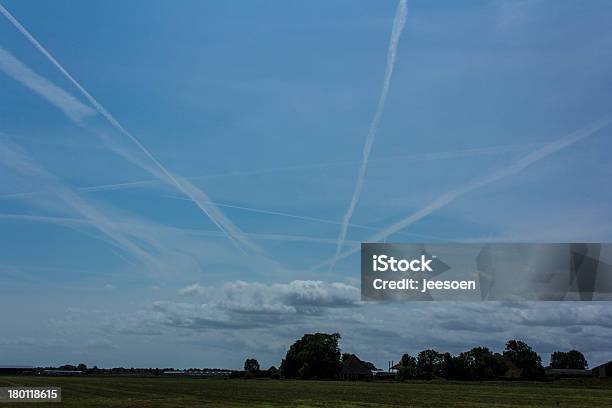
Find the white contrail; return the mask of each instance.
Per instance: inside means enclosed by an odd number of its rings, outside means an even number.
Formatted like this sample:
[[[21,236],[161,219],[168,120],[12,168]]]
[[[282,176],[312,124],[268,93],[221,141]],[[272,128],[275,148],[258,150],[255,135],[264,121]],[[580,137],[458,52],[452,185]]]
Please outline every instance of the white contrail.
[[[90,226],[97,227],[96,222],[90,219],[84,219],[63,217],[22,214],[18,214],[0,213],[0,220],[35,222],[49,223],[67,227]],[[300,235],[278,234],[256,233],[242,232],[242,234],[256,240],[265,240],[287,242],[298,242],[322,244],[336,244],[335,239],[314,237]],[[178,232],[186,234],[202,236],[224,236],[222,232],[215,230],[186,229],[174,227],[161,227],[166,230],[174,232]],[[112,223],[111,226],[118,229],[122,227],[121,223]],[[358,244],[358,241],[346,241],[352,244]],[[117,246],[115,242],[110,241],[111,244]]]
[[[0,219],[3,219],[21,221],[44,222],[67,226],[89,225],[93,225],[93,222],[83,219],[63,217],[47,216],[24,214],[8,214],[4,213],[0,215]]]
[[[99,236],[95,234],[87,232],[85,228],[77,228],[83,226],[96,228],[96,225],[92,221],[84,219],[61,217],[18,214],[4,214],[0,214],[0,220],[20,221],[31,222],[40,222],[54,224],[75,230],[80,233],[101,241],[120,250],[125,251],[125,248],[115,241],[109,238],[105,238],[105,235]],[[110,250],[118,257],[130,264],[135,265],[132,261],[120,253],[111,248]]]
[[[257,245],[239,235],[235,234],[239,229],[215,207],[209,204],[203,204],[202,201],[211,201],[205,193],[186,180],[177,178],[161,164],[139,140],[127,130],[83,87],[80,84],[28,31],[16,18],[11,15],[9,11],[0,4],[0,12],[63,74],[84,96],[92,105],[112,126],[129,139],[139,148],[161,173],[164,177],[156,172],[152,173],[158,177],[164,178],[192,200],[211,220],[221,230],[226,233],[227,237],[244,253],[244,250],[239,243],[261,252]],[[129,153],[123,151],[124,157],[129,156]],[[146,170],[151,171],[151,167],[145,166]]]
[[[47,186],[49,192],[55,194],[62,202],[89,221],[101,232],[107,236],[120,248],[153,266],[158,266],[157,260],[150,254],[134,243],[115,227],[109,218],[93,205],[87,201],[79,197],[74,191],[58,182],[53,175],[30,159],[30,157],[19,147],[7,142],[0,145],[0,164],[20,174],[25,176],[42,178]],[[43,217],[38,219],[42,221]]]
[[[58,107],[72,120],[79,123],[85,118],[89,116],[95,115],[95,111],[88,106],[84,104],[62,89],[31,70],[11,54],[0,46],[0,69],[17,81],[32,89],[53,104]]]
[[[395,223],[370,237],[366,242],[377,242],[407,227],[449,204],[464,195],[504,178],[518,173],[534,163],[595,133],[612,122],[612,115],[607,115],[601,119],[573,132],[558,140],[550,143],[543,147],[525,155],[511,165],[495,171],[484,177],[472,181],[446,193],[411,215]],[[334,263],[359,251],[360,246],[356,246],[338,256],[316,265],[313,269]]]
[[[343,246],[347,234],[348,226],[360,197],[367,168],[369,156],[378,130],[388,93],[395,62],[399,40],[406,21],[407,9],[406,0],[400,0],[397,7],[392,29],[387,57],[387,62],[382,91],[380,97],[376,110],[367,135],[365,144],[363,148],[363,157],[362,161],[353,193],[348,209],[343,218],[339,234],[335,257],[338,257]],[[330,264],[330,271],[334,267],[335,261]]]
[[[396,155],[369,160],[369,166],[375,163],[384,164],[396,161],[402,161],[419,162],[481,156],[512,152],[518,152],[530,148],[538,147],[546,143],[533,143],[529,144],[516,144],[456,150],[403,155]],[[250,176],[268,173],[315,169],[327,167],[339,167],[361,163],[356,161],[345,161],[343,162],[328,162],[289,166],[240,171],[233,171],[187,177],[183,178],[191,181],[230,177]],[[78,191],[87,192],[94,192],[111,191],[144,187],[158,184],[163,182],[158,178],[152,179],[126,182],[80,187]],[[0,195],[0,200],[7,199],[17,199],[40,193],[33,191],[29,192],[6,194]],[[334,221],[336,225],[341,225],[341,221]],[[5,136],[13,139],[16,136]],[[350,224],[351,228],[356,224]],[[215,202],[217,206],[221,205]]]
[[[387,163],[395,160],[407,161],[426,161],[478,156],[518,151],[541,146],[545,143],[532,143],[529,144],[505,145],[448,151],[434,152],[406,155],[399,155],[370,160],[370,165],[375,162]],[[216,201],[210,203],[217,207],[237,209],[257,213],[291,218],[333,225],[342,225],[340,221],[278,211],[273,210],[234,205]],[[301,169],[318,168],[324,166],[356,164],[352,162],[320,163],[246,171],[221,173],[189,177],[185,179],[193,180],[242,175],[259,174],[263,172],[269,172],[300,168]],[[79,188],[78,190],[84,192],[90,192],[109,191],[151,185],[160,182],[159,178],[139,181],[99,185]],[[0,200],[27,198],[42,192],[30,192],[16,193],[0,195]],[[426,239],[443,240],[449,239],[434,236],[412,233],[398,233],[398,235],[412,236]],[[376,227],[360,224],[349,223],[349,228],[355,228],[378,231]],[[191,201],[188,197],[166,196],[173,199]],[[247,236],[252,237],[252,235],[246,234]]]
[[[290,213],[256,208],[229,204],[217,202],[213,203],[218,207],[231,208],[255,213],[271,215],[302,220],[315,222],[324,224],[341,225],[339,221]],[[404,235],[428,239],[442,240],[446,240],[446,238],[437,237],[413,233],[400,233],[400,235]],[[371,226],[359,224],[352,224],[348,224],[353,228],[378,231],[379,228]],[[188,200],[187,198],[174,196],[165,196],[169,198],[179,200]],[[337,239],[333,241],[337,243]]]

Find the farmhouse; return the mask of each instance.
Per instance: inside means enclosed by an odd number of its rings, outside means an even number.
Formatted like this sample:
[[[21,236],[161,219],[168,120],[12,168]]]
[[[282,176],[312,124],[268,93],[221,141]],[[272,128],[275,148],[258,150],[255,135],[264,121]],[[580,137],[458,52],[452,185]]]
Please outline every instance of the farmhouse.
[[[596,377],[602,378],[607,377],[612,377],[612,361],[608,362],[600,365],[593,368],[592,369],[592,375]]]
[[[369,380],[373,378],[373,371],[377,371],[372,363],[365,362],[361,360],[355,355],[351,354],[343,361],[343,365],[340,374],[340,378],[344,380]]]

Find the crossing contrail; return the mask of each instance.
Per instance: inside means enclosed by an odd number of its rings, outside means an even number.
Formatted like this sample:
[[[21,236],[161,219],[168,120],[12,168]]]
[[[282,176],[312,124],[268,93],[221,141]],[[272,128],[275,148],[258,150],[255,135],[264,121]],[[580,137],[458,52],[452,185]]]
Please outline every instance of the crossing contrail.
[[[558,151],[584,139],[608,125],[612,122],[612,115],[606,115],[605,117],[571,133],[562,138],[548,144],[523,156],[512,164],[491,173],[484,177],[474,180],[444,194],[413,214],[400,220],[368,238],[366,242],[378,242],[420,220],[451,203],[466,194],[502,179],[520,172],[534,163]],[[334,263],[359,251],[360,247],[358,245],[333,258],[317,265],[313,269]]]
[[[215,202],[214,204],[219,207],[231,208],[255,213],[271,215],[302,220],[315,222],[325,224],[340,225],[339,221],[290,213],[271,210],[227,204],[225,203]],[[442,240],[446,240],[446,238],[437,237],[426,235],[411,233],[402,233],[400,234],[410,236],[428,239]],[[353,228],[378,231],[379,228],[371,226],[359,224],[352,224],[348,224]],[[169,198],[180,200],[188,200],[187,198],[174,196],[166,196]],[[335,239],[334,242],[338,242]]]
[[[91,104],[111,125],[135,144],[142,153],[154,164],[157,171],[153,171],[149,166],[144,166],[138,161],[133,161],[160,179],[174,185],[180,191],[192,200],[202,212],[204,212],[219,229],[224,232],[227,236],[240,250],[244,252],[241,244],[260,253],[262,251],[258,246],[243,236],[238,234],[240,230],[215,206],[204,202],[211,202],[207,195],[187,180],[178,178],[162,165],[148,149],[130,132],[121,125],[104,106],[99,103],[29,32],[6,8],[0,4],[0,11],[25,37],[31,43],[74,85]],[[125,158],[131,155],[123,149],[122,154]],[[36,92],[44,92],[45,88]]]
[[[33,161],[20,147],[9,142],[0,144],[0,164],[8,169],[24,176],[41,178],[44,182],[48,192],[53,194],[71,209],[81,215],[102,233],[111,239],[114,244],[137,258],[141,259],[150,266],[157,266],[158,262],[155,257],[128,238],[122,231],[114,226],[110,218],[102,211],[90,202],[77,195],[73,190],[59,182],[54,175]],[[62,219],[63,223],[74,225],[75,219]],[[37,217],[38,221],[48,221],[51,217]]]
[[[531,143],[527,144],[521,144],[505,145],[446,151],[390,156],[369,160],[370,167],[373,163],[386,164],[396,161],[402,161],[419,162],[491,155],[513,152],[519,152],[529,148],[536,148],[546,143]],[[289,166],[237,171],[232,171],[187,177],[183,178],[191,181],[200,180],[208,180],[218,178],[236,177],[258,175],[268,173],[315,169],[346,166],[361,163],[357,161],[343,161],[339,162],[326,162]],[[81,187],[78,191],[87,192],[111,191],[145,187],[163,183],[157,178],[151,179]],[[0,200],[9,199],[17,199],[40,193],[36,191],[5,194],[0,195]],[[335,221],[336,225],[342,225],[341,221]],[[16,136],[5,135],[10,139]]]
[[[447,151],[392,156],[369,160],[370,164],[377,162],[382,164],[397,161],[429,161],[469,157],[477,157],[485,155],[493,155],[503,153],[523,151],[528,148],[537,148],[545,143],[531,143],[527,144],[504,145]],[[358,163],[353,161],[351,162],[316,163],[292,166],[261,169],[257,170],[236,171],[189,177],[185,178],[189,180],[195,180],[234,176],[238,176],[299,169],[309,169],[332,166],[339,166]],[[216,201],[211,203],[218,207],[242,210],[262,214],[291,218],[333,225],[341,225],[341,221],[265,209],[234,205]],[[159,179],[144,180],[84,187],[77,188],[82,192],[91,192],[108,191],[144,187],[160,183]],[[0,200],[13,199],[25,199],[37,194],[42,194],[41,190],[28,192],[6,194],[0,195]],[[411,233],[397,233],[401,235],[438,240],[448,240],[447,238]],[[361,224],[349,223],[350,228],[379,231],[376,227]],[[182,196],[165,196],[174,199],[190,201],[190,199]],[[252,234],[245,234],[252,239]],[[9,139],[13,136],[6,135]]]
[[[397,7],[392,29],[388,51],[386,68],[382,90],[378,104],[366,138],[365,144],[363,148],[363,157],[352,197],[348,208],[343,218],[339,234],[335,257],[333,258],[338,258],[347,235],[348,226],[360,197],[367,168],[369,156],[378,130],[388,93],[395,63],[398,45],[401,33],[405,25],[407,12],[406,0],[400,0]],[[335,261],[330,264],[330,271],[335,265]]]
[[[35,222],[54,224],[67,227],[92,226],[96,228],[97,224],[94,220],[83,218],[76,218],[22,214],[0,213],[0,220]],[[336,240],[329,238],[323,238],[300,235],[257,233],[241,232],[246,236],[258,240],[280,241],[287,242],[298,242],[322,244],[335,244]],[[165,230],[200,236],[223,236],[222,232],[215,230],[207,230],[187,229],[172,227],[166,227]],[[122,227],[121,222],[108,224],[115,228],[119,229]],[[351,244],[358,244],[358,241],[350,241]],[[117,246],[114,242],[110,241],[111,244]]]

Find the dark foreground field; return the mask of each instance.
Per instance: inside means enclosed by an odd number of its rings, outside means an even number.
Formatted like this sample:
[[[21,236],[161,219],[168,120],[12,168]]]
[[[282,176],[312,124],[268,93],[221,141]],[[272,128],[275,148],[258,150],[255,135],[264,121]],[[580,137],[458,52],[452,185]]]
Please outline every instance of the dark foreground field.
[[[492,382],[488,383],[426,382],[402,383],[366,383],[272,380],[231,380],[209,379],[112,377],[0,377],[0,386],[62,386],[63,403],[30,403],[2,404],[2,407],[97,407],[380,407],[403,406],[420,407],[612,407],[612,382],[593,379],[578,381],[559,381],[551,383]]]

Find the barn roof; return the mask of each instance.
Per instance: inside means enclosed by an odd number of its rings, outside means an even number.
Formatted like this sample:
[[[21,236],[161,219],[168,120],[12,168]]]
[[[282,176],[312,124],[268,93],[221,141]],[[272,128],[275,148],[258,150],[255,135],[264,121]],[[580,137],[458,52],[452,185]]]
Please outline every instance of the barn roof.
[[[361,361],[356,355],[352,354],[344,360],[342,368],[341,375],[350,374],[358,374],[367,375],[372,374],[372,370],[367,362]]]
[[[598,369],[598,368],[606,366],[606,367],[608,366],[612,366],[612,361],[607,361],[609,362],[603,363],[601,364],[592,368],[592,370]]]

